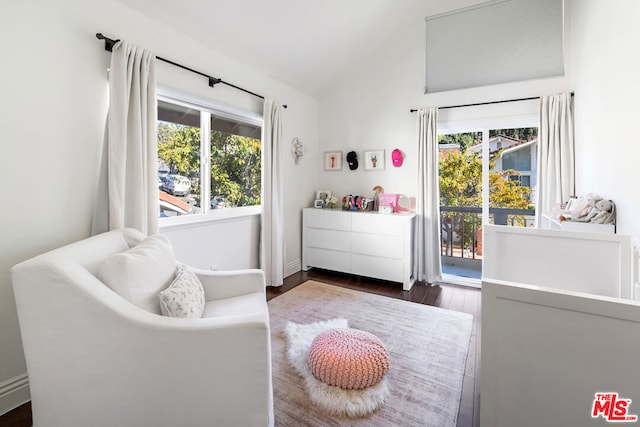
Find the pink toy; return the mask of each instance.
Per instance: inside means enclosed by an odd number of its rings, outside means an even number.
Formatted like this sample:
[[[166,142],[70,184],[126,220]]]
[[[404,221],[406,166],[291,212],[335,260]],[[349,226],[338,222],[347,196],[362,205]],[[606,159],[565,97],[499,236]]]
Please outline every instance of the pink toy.
[[[308,361],[312,372],[315,377],[327,384],[345,389],[363,389],[374,385],[381,381],[389,369],[389,359],[386,349],[380,340],[373,334],[361,330],[346,328],[348,329],[331,329],[321,333],[315,337],[310,348]]]
[[[378,205],[381,206],[391,206],[394,213],[398,211],[398,194],[393,194],[385,193],[383,194],[379,194],[378,197]]]

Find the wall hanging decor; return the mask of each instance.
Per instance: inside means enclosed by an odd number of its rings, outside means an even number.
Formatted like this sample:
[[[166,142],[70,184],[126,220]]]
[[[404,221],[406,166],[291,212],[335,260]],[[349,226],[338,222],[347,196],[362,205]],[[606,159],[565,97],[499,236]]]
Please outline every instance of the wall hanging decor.
[[[331,151],[324,153],[324,170],[342,170],[342,151]]]
[[[392,152],[391,156],[392,160],[392,163],[394,167],[401,167],[403,163],[404,158],[404,154],[401,150],[396,148]]]
[[[294,160],[295,164],[299,164],[306,152],[306,148],[302,140],[296,137],[291,141],[291,150],[290,148],[291,155]]]
[[[358,160],[357,153],[354,151],[349,151],[351,152],[347,153],[346,159],[350,170],[354,170],[358,169],[359,163],[358,165]]]
[[[385,150],[376,150],[372,151],[365,151],[365,170],[384,170],[385,166]]]

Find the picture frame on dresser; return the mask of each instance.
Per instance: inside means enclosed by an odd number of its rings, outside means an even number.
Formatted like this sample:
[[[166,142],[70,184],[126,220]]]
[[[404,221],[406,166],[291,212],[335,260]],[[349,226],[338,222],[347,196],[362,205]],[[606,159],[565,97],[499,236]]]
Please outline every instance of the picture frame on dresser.
[[[315,199],[318,200],[326,201],[332,197],[332,192],[329,190],[318,190],[317,192],[316,190],[316,195]]]

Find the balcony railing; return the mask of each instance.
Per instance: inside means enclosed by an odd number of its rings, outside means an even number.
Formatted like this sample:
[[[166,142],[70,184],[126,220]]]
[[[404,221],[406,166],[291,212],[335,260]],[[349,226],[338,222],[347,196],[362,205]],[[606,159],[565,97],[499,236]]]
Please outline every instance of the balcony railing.
[[[441,232],[441,253],[442,257],[476,260],[482,260],[482,207],[476,207],[440,206]],[[497,225],[528,227],[534,226],[535,216],[535,209],[489,208],[490,222]],[[448,261],[443,258],[443,264]]]

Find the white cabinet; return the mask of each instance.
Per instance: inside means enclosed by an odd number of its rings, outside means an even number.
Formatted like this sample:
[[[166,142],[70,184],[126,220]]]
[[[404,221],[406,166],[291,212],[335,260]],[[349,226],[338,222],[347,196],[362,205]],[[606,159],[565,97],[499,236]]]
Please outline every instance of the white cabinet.
[[[303,271],[315,267],[392,281],[401,282],[404,290],[410,290],[415,280],[415,272],[413,266],[413,235],[415,214],[395,214],[387,215],[374,212],[358,212],[323,209],[308,208],[303,210]]]

